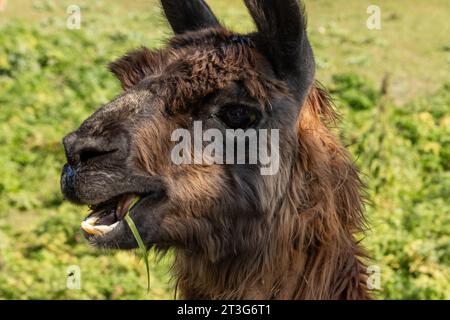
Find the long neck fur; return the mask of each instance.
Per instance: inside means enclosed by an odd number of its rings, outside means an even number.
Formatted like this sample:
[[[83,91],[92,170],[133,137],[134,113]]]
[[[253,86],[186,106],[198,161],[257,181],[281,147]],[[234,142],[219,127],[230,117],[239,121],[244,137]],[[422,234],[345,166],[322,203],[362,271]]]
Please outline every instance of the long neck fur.
[[[182,251],[176,251],[176,259],[174,267],[178,290],[182,298],[195,299],[364,299],[370,299],[366,284],[366,268],[362,261],[367,258],[354,235],[364,231],[363,199],[362,195],[364,187],[359,178],[358,173],[347,151],[339,142],[330,129],[336,122],[337,118],[326,92],[316,84],[311,90],[298,119],[298,156],[291,169],[291,178],[286,195],[283,199],[276,214],[272,214],[270,222],[265,225],[268,241],[261,241],[261,247],[245,255],[218,262],[213,262],[198,256],[192,256]]]

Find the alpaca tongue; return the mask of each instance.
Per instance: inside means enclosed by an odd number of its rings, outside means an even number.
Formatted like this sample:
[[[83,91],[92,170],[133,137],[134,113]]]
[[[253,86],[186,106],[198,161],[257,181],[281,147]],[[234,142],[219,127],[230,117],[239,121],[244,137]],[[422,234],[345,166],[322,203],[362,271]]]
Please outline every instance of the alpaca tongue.
[[[118,203],[116,209],[115,213],[116,217],[118,220],[122,220],[128,211],[131,204],[135,198],[136,196],[133,194],[127,194],[129,195],[124,195]]]

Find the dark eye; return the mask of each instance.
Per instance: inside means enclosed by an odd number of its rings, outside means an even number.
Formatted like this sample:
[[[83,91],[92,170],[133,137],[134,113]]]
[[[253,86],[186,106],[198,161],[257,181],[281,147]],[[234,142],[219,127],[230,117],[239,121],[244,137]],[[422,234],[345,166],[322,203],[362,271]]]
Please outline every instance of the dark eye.
[[[256,124],[260,118],[260,112],[254,108],[243,105],[225,105],[221,110],[217,116],[230,128],[235,129],[244,129],[252,126]]]

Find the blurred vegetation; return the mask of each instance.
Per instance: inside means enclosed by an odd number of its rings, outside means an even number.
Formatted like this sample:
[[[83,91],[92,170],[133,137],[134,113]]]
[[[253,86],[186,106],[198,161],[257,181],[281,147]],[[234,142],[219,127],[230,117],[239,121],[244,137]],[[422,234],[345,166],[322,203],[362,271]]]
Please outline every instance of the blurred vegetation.
[[[64,202],[59,191],[59,174],[65,159],[60,141],[65,134],[76,128],[85,117],[120,92],[119,84],[104,66],[130,49],[143,45],[158,48],[170,34],[155,1],[116,2],[79,0],[82,13],[82,29],[67,30],[66,23],[68,1],[18,1],[9,2],[0,18],[0,299],[109,299],[153,299],[173,297],[173,282],[169,281],[170,256],[151,264],[151,292],[147,296],[144,265],[130,252],[103,252],[89,248],[79,231],[79,223],[88,210]],[[310,32],[318,63],[318,77],[330,90],[343,117],[342,138],[352,151],[368,185],[370,204],[367,209],[371,227],[363,241],[382,271],[379,299],[450,299],[450,78],[449,74],[450,60],[446,13],[450,10],[449,1],[379,1],[384,15],[382,31],[370,31],[365,28],[367,2],[358,0],[344,1],[319,0],[306,2],[310,19]],[[241,32],[251,30],[252,24],[239,0],[221,1],[209,1],[226,24]],[[66,290],[66,272],[69,265],[79,265],[82,272],[82,290]],[[388,71],[391,75],[387,94],[381,95],[381,81]]]

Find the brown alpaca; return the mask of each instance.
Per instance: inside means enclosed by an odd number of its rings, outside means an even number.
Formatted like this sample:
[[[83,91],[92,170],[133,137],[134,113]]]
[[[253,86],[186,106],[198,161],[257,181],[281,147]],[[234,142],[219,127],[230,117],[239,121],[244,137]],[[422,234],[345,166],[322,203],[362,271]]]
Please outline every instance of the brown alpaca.
[[[303,13],[297,0],[264,1],[250,0],[245,1],[259,31],[248,35],[235,34],[221,27],[207,5],[201,0],[179,1],[162,0],[162,6],[176,35],[163,50],[154,51],[144,48],[133,52],[111,64],[111,69],[121,82],[125,92],[92,115],[74,132],[63,138],[68,161],[63,170],[61,185],[64,196],[72,202],[92,205],[92,212],[83,223],[85,234],[93,245],[105,248],[132,249],[137,245],[127,224],[122,220],[135,196],[139,194],[140,200],[129,212],[146,244],[162,252],[172,248],[175,254],[174,275],[181,298],[193,299],[370,299],[366,285],[365,255],[354,235],[364,230],[362,184],[347,152],[329,128],[335,124],[336,116],[326,92],[314,82],[314,60],[307,36]],[[183,128],[192,133],[194,121],[202,121],[204,129],[278,129],[280,133],[279,169],[275,175],[260,175],[260,164],[174,164],[170,155],[177,142],[170,138],[175,129]]]

